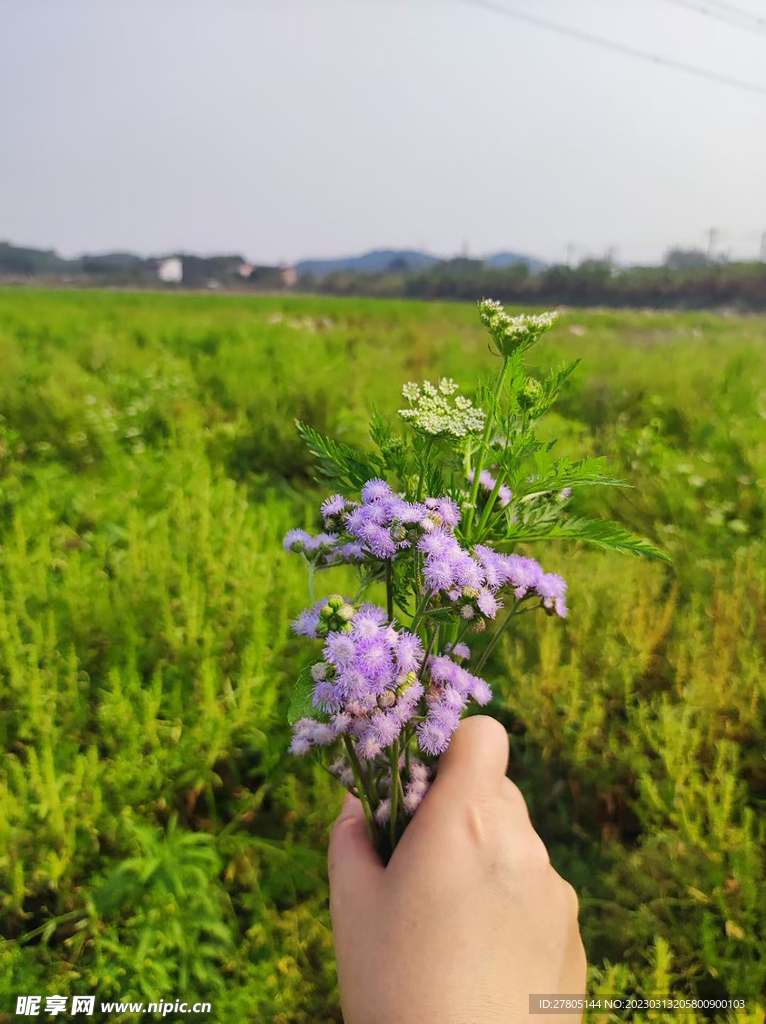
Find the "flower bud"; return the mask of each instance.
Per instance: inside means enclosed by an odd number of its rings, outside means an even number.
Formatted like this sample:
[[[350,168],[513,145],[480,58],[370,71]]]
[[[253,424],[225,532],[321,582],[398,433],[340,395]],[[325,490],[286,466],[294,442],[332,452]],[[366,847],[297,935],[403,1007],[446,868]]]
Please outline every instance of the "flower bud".
[[[355,609],[354,606],[348,603],[344,603],[337,611],[337,615],[343,622],[349,622],[353,617],[355,613]]]
[[[531,409],[538,403],[542,395],[542,386],[536,379],[530,376],[526,378],[525,384],[518,396],[518,402],[522,409]]]

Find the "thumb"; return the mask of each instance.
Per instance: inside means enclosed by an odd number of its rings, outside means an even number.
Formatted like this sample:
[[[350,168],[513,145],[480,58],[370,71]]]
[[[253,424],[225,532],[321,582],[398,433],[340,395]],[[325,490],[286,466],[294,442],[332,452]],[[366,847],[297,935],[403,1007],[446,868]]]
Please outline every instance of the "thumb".
[[[343,914],[347,908],[352,909],[362,895],[369,892],[380,883],[385,870],[377,853],[372,844],[362,804],[359,799],[348,793],[346,797],[340,814],[333,827],[330,840],[328,857],[331,903],[333,914]]]

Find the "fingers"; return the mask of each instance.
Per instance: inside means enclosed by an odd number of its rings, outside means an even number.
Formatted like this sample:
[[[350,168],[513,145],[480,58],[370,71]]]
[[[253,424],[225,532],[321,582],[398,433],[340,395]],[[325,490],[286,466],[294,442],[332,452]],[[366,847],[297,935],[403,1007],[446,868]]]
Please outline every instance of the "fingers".
[[[482,789],[496,791],[504,783],[509,757],[509,743],[506,731],[496,720],[485,716],[474,716],[463,721],[452,738],[449,748],[440,758],[435,786],[440,790],[460,791],[466,794]]]
[[[328,866],[333,914],[338,910],[341,914],[363,895],[370,893],[379,882],[384,872],[383,865],[371,842],[362,804],[355,796],[347,794],[341,812],[332,829],[328,857]]]

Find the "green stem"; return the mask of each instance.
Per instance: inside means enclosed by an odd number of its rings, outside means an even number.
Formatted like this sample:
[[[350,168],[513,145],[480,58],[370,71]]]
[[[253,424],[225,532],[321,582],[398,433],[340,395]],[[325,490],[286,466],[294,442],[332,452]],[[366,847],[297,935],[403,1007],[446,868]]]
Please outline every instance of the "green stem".
[[[475,468],[463,530],[463,535],[469,542],[477,499],[480,476],[483,470],[488,446],[495,420],[495,411],[498,399],[508,367],[508,357],[504,357],[502,366],[497,379],[490,410],[488,412],[484,430]]]
[[[450,641],[451,645],[451,651],[453,651],[457,644],[461,643],[473,624],[469,619],[454,640]]]
[[[364,811],[373,844],[377,846],[378,840],[377,827],[372,808],[373,802],[372,795],[369,789],[369,781],[362,767],[351,740],[348,736],[344,736],[343,741],[351,765],[358,782],[359,795]]]
[[[391,771],[390,822],[390,841],[392,852],[395,847],[396,841],[399,795],[399,791],[401,784],[399,773],[399,743],[398,739],[392,744],[390,758]]]
[[[425,480],[425,474],[427,463],[433,444],[433,440],[429,438],[426,445],[421,463],[416,497],[416,501],[419,502],[422,500],[423,491]]]
[[[499,491],[505,480],[506,476],[505,471],[501,469],[498,473],[494,487],[487,500],[476,529],[476,536],[480,539],[498,497]]]
[[[389,622],[393,622],[393,605],[394,601],[393,586],[393,577],[392,562],[389,558],[385,564],[386,595],[387,603],[387,617]]]
[[[437,634],[437,629],[434,629],[429,638],[421,666],[418,676],[418,680],[421,680],[427,667],[428,660],[433,649]]]
[[[311,561],[308,566],[308,585],[310,600],[312,604],[316,604],[316,598],[315,593],[314,582],[316,570],[316,565]]]
[[[410,625],[410,632],[415,632],[423,617],[426,607],[431,596],[431,591],[427,589],[424,593],[422,598],[416,609],[413,619]]]
[[[487,660],[499,641],[500,638],[510,624],[511,621],[516,614],[521,602],[517,600],[511,609],[503,622],[493,636],[485,649],[474,670],[475,673],[480,672]]]

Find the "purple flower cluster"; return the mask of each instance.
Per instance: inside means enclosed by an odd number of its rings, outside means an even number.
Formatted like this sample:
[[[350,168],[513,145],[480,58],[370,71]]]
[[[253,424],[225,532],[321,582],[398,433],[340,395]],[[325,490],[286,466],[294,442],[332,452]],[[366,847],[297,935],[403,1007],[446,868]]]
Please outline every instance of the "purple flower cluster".
[[[457,644],[451,655],[430,656],[422,680],[419,676],[424,656],[422,644],[417,635],[389,624],[383,609],[371,604],[363,604],[352,614],[344,628],[328,633],[323,650],[324,659],[312,667],[314,705],[330,719],[328,725],[306,717],[297,723],[291,749],[295,753],[304,753],[312,747],[329,744],[339,736],[346,735],[353,739],[358,755],[368,760],[376,757],[397,740],[406,724],[417,714],[421,698],[425,705],[424,720],[417,725],[418,743],[425,754],[436,755],[445,750],[470,699],[483,706],[491,699],[491,691],[487,683],[462,667],[458,662],[471,655],[465,644]],[[324,612],[332,610],[326,601],[308,613],[315,630]],[[410,804],[416,801],[416,788],[411,795]],[[309,624],[304,621],[300,626],[306,633]],[[334,614],[352,606],[342,605]]]
[[[478,615],[493,620],[502,604],[496,596],[502,588],[509,586],[518,600],[536,593],[543,599],[544,606],[562,617],[566,617],[566,583],[560,576],[545,573],[535,560],[514,554],[508,555],[499,554],[484,545],[476,545],[472,557],[448,530],[439,529],[424,535],[418,543],[418,548],[425,557],[423,571],[427,587],[434,594],[444,593],[451,602],[458,602],[461,616],[468,621]]]
[[[417,725],[418,742],[422,750],[429,755],[440,755],[448,746],[452,735],[459,725],[461,714],[471,698],[482,706],[488,703],[492,695],[491,690],[486,681],[468,672],[447,655],[429,657],[428,667],[429,683],[426,695],[427,712],[424,721]],[[465,645],[457,645],[453,653],[457,656],[464,653],[458,649]]]
[[[408,549],[419,536],[440,527],[452,529],[459,523],[460,515],[457,504],[448,498],[427,499],[423,502],[408,502],[393,492],[387,483],[378,479],[368,480],[361,490],[361,504],[350,506],[345,516],[345,529],[364,549],[377,559],[391,559],[401,550]]]
[[[284,539],[284,550],[303,554],[308,561],[323,567],[362,561],[367,557],[383,560],[392,559],[401,551],[409,548],[423,534],[438,528],[452,530],[459,524],[460,514],[457,504],[448,497],[428,498],[423,502],[408,502],[393,491],[385,481],[371,478],[361,490],[361,502],[352,502],[337,493],[323,502],[321,509],[326,532],[313,536],[301,529],[289,530]]]
[[[367,759],[375,757],[398,738],[404,726],[415,714],[424,689],[417,677],[424,655],[421,641],[416,635],[387,623],[385,610],[371,604],[363,604],[351,617],[347,627],[328,633],[323,651],[324,659],[312,667],[314,682],[313,701],[316,707],[330,717],[328,728],[317,733],[309,718],[297,723],[292,749],[299,754],[314,745],[323,745],[344,734],[353,738],[359,755]]]
[[[286,551],[303,554],[308,561],[315,564],[328,567],[348,563],[361,562],[365,556],[361,547],[358,543],[344,541],[337,533],[324,532],[314,536],[302,529],[291,529],[285,536],[283,544]]]
[[[503,555],[486,546],[476,545],[473,552],[481,563],[487,576],[487,585],[496,590],[500,587],[509,586],[518,600],[536,595],[540,597],[545,608],[563,618],[567,616],[566,596],[567,586],[566,581],[559,575],[545,572],[536,560],[516,554]]]

